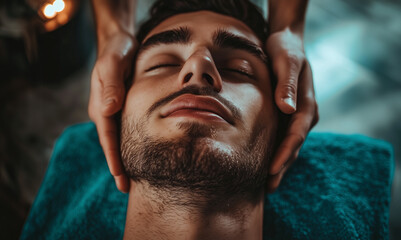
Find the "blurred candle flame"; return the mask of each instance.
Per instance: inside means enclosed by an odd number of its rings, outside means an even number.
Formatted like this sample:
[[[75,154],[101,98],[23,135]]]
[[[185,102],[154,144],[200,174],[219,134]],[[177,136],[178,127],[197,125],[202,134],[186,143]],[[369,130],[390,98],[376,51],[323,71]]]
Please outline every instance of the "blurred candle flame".
[[[56,0],[51,4],[46,4],[43,9],[43,14],[46,18],[50,19],[56,16],[56,14],[64,10],[65,6],[65,4],[63,0]]]
[[[53,4],[51,5],[53,5],[56,12],[60,12],[64,10],[65,6],[65,4],[63,0],[55,0]]]
[[[51,4],[46,4],[44,8],[43,9],[43,13],[45,17],[49,18],[53,18],[56,14],[56,12],[53,5]]]

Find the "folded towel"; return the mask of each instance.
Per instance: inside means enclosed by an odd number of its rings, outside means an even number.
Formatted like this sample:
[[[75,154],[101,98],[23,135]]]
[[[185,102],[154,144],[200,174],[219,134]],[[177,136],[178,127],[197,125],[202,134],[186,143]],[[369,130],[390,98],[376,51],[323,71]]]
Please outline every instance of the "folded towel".
[[[277,192],[266,196],[264,216],[264,239],[388,239],[389,204],[394,165],[391,145],[385,142],[358,135],[351,136],[325,133],[310,133],[300,152],[299,158],[287,172]],[[124,231],[128,195],[119,192],[109,171],[99,142],[94,123],[84,123],[67,128],[57,141],[53,153],[47,172],[23,229],[21,239],[121,239]]]

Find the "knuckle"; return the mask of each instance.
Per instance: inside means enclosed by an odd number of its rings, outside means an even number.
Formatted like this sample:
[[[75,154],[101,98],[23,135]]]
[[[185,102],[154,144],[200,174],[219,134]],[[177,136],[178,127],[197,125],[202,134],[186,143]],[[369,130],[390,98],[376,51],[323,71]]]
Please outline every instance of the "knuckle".
[[[290,65],[294,65],[298,67],[300,66],[302,61],[302,57],[298,54],[300,53],[292,52],[288,52],[286,56],[286,60]]]
[[[309,106],[311,106],[315,111],[316,107],[317,104],[315,99],[314,96],[310,95],[306,95],[308,96],[305,96],[304,103]]]
[[[112,83],[108,83],[110,84],[105,85],[103,90],[103,94],[104,98],[105,99],[113,97],[116,98],[117,101],[119,97],[123,92],[123,87],[117,84]]]
[[[291,82],[287,82],[285,83],[280,86],[281,90],[284,95],[289,95],[289,97],[295,97],[297,89],[297,87],[295,83]]]
[[[120,88],[121,87],[117,84],[113,83],[108,82],[110,83],[105,84],[104,87],[104,91],[105,93],[118,91]]]
[[[121,61],[123,58],[122,54],[121,54],[114,52],[102,56],[97,60],[97,64],[99,64],[101,66],[107,66],[114,65]]]
[[[303,55],[298,52],[291,52],[283,51],[278,57],[278,62],[285,65],[287,68],[292,69],[300,69],[301,66],[304,60],[304,59]]]
[[[294,133],[290,133],[289,136],[289,137],[294,138],[296,143],[298,144],[302,144],[305,140],[305,135],[301,134],[302,133],[292,132]]]

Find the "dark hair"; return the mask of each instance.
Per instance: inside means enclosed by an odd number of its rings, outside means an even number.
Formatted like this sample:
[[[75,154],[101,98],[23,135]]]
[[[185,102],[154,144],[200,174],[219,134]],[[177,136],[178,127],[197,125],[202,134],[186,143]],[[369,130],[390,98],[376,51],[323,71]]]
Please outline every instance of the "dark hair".
[[[197,11],[206,10],[236,18],[244,23],[257,35],[261,42],[265,42],[267,35],[267,25],[261,11],[258,7],[248,0],[157,0],[150,10],[150,18],[142,24],[136,35],[139,43],[141,43],[150,31],[162,22],[168,18],[178,14],[193,12]]]

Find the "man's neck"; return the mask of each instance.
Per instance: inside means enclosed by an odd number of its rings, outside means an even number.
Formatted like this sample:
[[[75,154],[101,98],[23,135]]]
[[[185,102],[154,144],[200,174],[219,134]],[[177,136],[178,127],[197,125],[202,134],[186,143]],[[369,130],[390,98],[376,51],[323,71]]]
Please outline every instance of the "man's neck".
[[[256,202],[236,199],[231,199],[226,201],[214,202],[198,197],[194,198],[194,195],[190,193],[181,193],[173,199],[170,197],[161,197],[161,194],[154,191],[145,183],[131,182],[131,186],[127,211],[124,239],[172,239],[176,240],[185,239],[244,239],[257,240],[262,239],[263,221],[264,194],[260,194]]]

